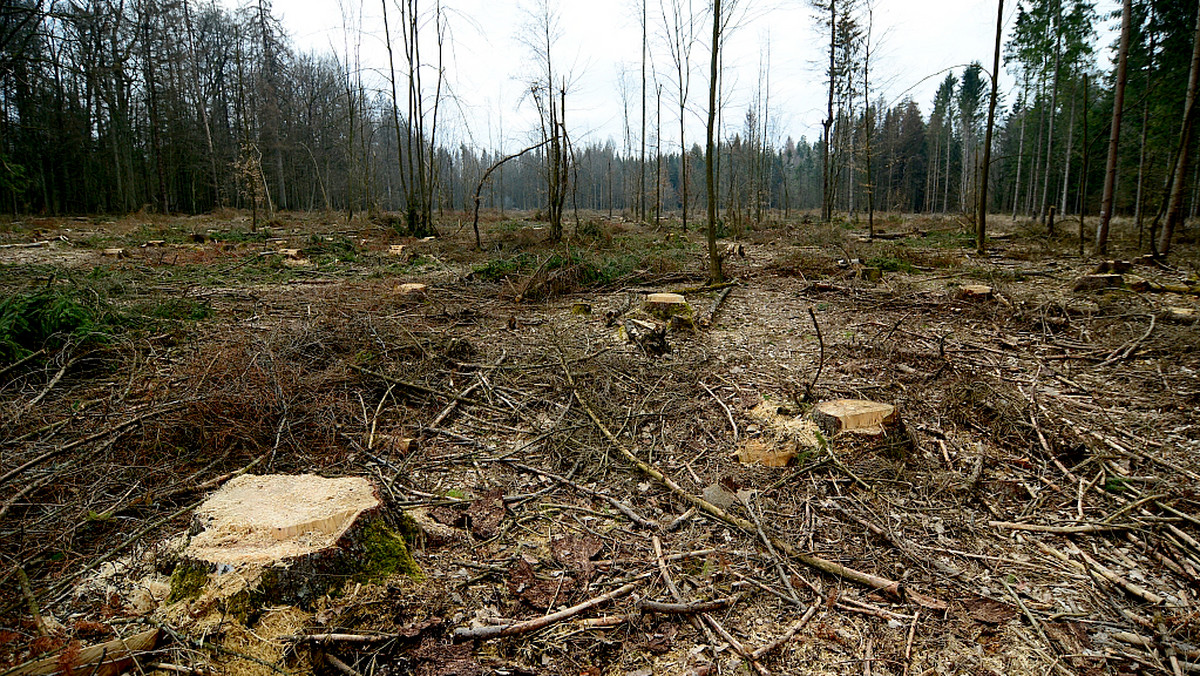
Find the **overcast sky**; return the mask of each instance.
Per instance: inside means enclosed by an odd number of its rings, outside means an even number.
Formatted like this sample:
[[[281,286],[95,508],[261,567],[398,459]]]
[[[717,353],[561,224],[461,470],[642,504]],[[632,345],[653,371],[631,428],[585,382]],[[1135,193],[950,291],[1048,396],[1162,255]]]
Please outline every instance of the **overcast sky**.
[[[530,139],[536,118],[529,101],[520,98],[531,70],[530,53],[520,39],[534,0],[444,0],[452,36],[447,55],[448,83],[455,97],[447,134],[481,146],[514,148]],[[808,4],[802,0],[741,0],[745,16],[726,44],[724,98],[726,128],[739,127],[756,88],[761,60],[770,59],[770,110],[776,139],[818,137],[826,98],[821,47],[827,43]],[[995,0],[877,0],[873,14],[872,86],[890,105],[910,95],[925,113],[946,70],[977,60],[990,70],[996,15]],[[575,86],[567,101],[569,128],[576,142],[613,140],[619,150],[623,143],[622,72],[627,80],[635,139],[640,126],[639,91],[640,86],[641,30],[636,0],[557,0],[562,34],[555,59],[575,76]],[[275,11],[300,51],[344,51],[343,13],[361,13],[364,35],[361,51],[364,68],[386,68],[379,0],[274,0]],[[707,27],[700,25],[701,40],[693,54],[695,73],[689,103],[689,143],[703,141],[703,114],[707,101]],[[651,52],[663,79],[672,66],[664,46],[658,0],[650,0]],[[1120,5],[1114,0],[1098,0],[1098,49],[1106,68],[1116,25],[1106,17]],[[663,128],[678,130],[673,96],[663,94]],[[1016,11],[1016,2],[1005,2],[1005,31],[1011,30]],[[664,133],[664,148],[677,146],[677,131]],[[1001,92],[1011,89],[1014,81],[1002,73]],[[702,13],[706,0],[692,0],[696,11]],[[651,97],[649,127],[653,129],[654,102]],[[671,92],[671,82],[664,79],[664,92]]]

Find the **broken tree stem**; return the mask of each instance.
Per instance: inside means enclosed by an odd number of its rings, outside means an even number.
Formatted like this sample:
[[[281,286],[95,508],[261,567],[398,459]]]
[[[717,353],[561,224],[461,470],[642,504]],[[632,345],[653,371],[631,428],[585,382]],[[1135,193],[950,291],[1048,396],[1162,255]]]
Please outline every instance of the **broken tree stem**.
[[[45,623],[40,611],[36,598],[33,593],[31,585],[23,566],[18,566],[15,572],[18,581],[23,595],[27,603],[27,607],[34,621],[39,634],[42,636],[49,636],[49,632],[46,627]]]

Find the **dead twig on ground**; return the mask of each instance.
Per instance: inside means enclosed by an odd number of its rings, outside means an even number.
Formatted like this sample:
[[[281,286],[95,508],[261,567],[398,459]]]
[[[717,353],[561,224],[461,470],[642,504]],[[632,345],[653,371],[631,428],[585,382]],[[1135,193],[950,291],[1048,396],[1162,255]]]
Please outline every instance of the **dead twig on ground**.
[[[606,593],[560,611],[530,620],[519,622],[473,628],[459,628],[454,630],[453,637],[455,641],[472,640],[486,640],[536,631],[561,621],[575,616],[585,611],[631,593],[647,578],[649,574],[643,574],[623,586]]]
[[[995,528],[1014,530],[1060,534],[1075,534],[1098,533],[1135,529],[1139,526],[1120,524],[1093,524],[1070,526],[1055,526],[997,521],[989,521],[988,525]]]
[[[729,607],[735,600],[734,596],[706,601],[678,602],[674,603],[655,601],[648,599],[640,599],[636,605],[640,611],[649,613],[672,614],[688,614],[705,613]]]
[[[762,646],[751,653],[751,657],[755,660],[760,660],[764,657],[785,645],[795,638],[801,629],[807,624],[820,608],[821,601],[819,600],[806,610],[799,620],[792,624],[784,634],[769,643]]]
[[[698,382],[704,390],[709,393],[712,398],[716,401],[726,414],[732,429],[734,443],[738,442],[740,437],[739,430],[729,406],[723,402],[709,386],[702,381]]]

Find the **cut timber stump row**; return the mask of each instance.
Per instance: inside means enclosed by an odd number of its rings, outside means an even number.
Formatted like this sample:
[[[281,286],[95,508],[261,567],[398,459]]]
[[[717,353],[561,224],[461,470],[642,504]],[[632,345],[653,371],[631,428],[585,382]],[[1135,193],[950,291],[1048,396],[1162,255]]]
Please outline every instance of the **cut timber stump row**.
[[[401,244],[402,245],[390,245],[387,253],[391,256],[404,256],[405,252],[406,246]]]
[[[311,475],[243,475],[232,480],[208,498],[196,511],[192,538],[172,576],[170,604],[186,600],[199,605],[199,613],[216,604],[225,612],[253,616],[264,606],[281,604],[307,606],[346,580],[377,581],[396,573],[417,574],[416,566],[399,531],[411,535],[412,521],[388,509],[371,483],[362,477],[327,478]]]
[[[864,400],[841,399],[819,403],[811,412],[812,419],[826,435],[831,437],[842,432],[850,432],[876,435],[884,433],[887,427],[894,425],[897,421],[896,411],[893,405]]]
[[[994,299],[994,291],[991,286],[983,285],[964,285],[959,288],[958,293],[958,297],[964,300],[973,301],[986,301]]]
[[[1121,274],[1093,274],[1086,275],[1078,279],[1073,286],[1073,291],[1078,292],[1091,292],[1098,291],[1110,288],[1118,288],[1124,286],[1124,280]]]

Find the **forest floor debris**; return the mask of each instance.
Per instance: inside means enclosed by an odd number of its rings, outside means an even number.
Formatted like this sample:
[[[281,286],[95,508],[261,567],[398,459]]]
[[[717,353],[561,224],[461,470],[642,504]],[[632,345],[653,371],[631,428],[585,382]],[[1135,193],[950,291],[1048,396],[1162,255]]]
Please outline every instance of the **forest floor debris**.
[[[852,224],[765,227],[746,233],[725,265],[738,284],[705,289],[700,239],[629,223],[605,223],[604,236],[551,246],[533,223],[485,222],[486,254],[462,231],[432,241],[403,238],[366,220],[348,225],[338,215],[298,214],[266,233],[226,216],[95,223],[39,219],[4,231],[0,260],[4,303],[31,331],[0,325],[0,550],[0,579],[10,592],[0,614],[0,664],[44,663],[59,671],[92,672],[89,647],[156,631],[153,651],[135,658],[146,673],[570,674],[699,673],[908,674],[1178,673],[1200,659],[1200,502],[1194,492],[1200,477],[1200,352],[1195,247],[1183,244],[1168,267],[1135,264],[1138,281],[1073,293],[1075,282],[1098,266],[1071,253],[1075,244],[1020,234],[975,255],[970,232],[922,218],[896,238],[869,240]],[[369,478],[389,509],[413,514],[408,538],[419,574],[348,582],[306,601],[196,621],[155,610],[197,505],[236,477],[270,473]],[[884,402],[900,420],[885,435],[824,434],[811,422],[812,407],[839,400]],[[689,325],[653,324],[664,350],[627,342],[617,329],[644,320],[650,293],[682,293]],[[739,462],[751,442],[773,462]],[[1117,241],[1113,250],[1137,262],[1131,244]]]

